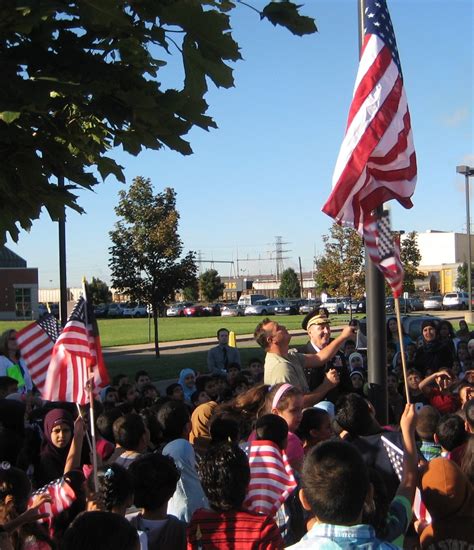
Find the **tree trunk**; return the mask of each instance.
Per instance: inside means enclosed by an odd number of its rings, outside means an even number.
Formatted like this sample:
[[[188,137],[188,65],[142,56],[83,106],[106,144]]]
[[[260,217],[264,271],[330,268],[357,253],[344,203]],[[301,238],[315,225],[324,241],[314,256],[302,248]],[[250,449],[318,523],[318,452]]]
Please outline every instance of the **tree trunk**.
[[[153,311],[154,331],[155,353],[155,355],[158,359],[160,356],[159,344],[158,335],[158,312],[156,307],[153,307]]]

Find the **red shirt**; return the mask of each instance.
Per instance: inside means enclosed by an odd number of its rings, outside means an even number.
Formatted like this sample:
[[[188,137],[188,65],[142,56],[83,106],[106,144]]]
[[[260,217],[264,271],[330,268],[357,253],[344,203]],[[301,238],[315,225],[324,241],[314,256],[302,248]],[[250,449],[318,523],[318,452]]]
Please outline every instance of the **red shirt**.
[[[438,410],[442,414],[448,414],[456,412],[459,409],[457,397],[450,393],[444,394],[437,388],[433,388],[430,394],[430,404]]]
[[[187,550],[266,550],[283,549],[283,542],[278,528],[273,518],[246,511],[237,511],[219,512],[202,508],[194,511],[187,533],[188,543]]]

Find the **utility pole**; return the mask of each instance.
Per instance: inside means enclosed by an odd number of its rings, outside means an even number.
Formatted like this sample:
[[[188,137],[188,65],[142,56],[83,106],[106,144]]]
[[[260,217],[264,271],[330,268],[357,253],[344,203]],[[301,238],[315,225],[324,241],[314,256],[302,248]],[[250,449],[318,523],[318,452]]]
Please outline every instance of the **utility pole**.
[[[303,298],[303,275],[302,270],[301,257],[298,257],[299,263],[300,282],[300,298]]]
[[[284,268],[283,260],[290,258],[287,256],[282,255],[290,251],[289,249],[283,250],[283,245],[290,244],[287,242],[283,242],[281,236],[275,236],[275,249],[276,271],[276,280],[279,281]]]

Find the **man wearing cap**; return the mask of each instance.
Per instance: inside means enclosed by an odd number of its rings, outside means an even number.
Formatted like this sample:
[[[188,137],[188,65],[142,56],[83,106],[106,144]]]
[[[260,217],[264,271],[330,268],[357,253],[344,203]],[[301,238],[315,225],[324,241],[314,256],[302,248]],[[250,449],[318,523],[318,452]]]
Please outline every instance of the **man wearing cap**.
[[[264,371],[264,383],[271,385],[279,383],[289,383],[301,389],[304,394],[303,407],[309,407],[322,400],[327,393],[337,382],[326,377],[322,367],[337,353],[339,349],[348,338],[354,337],[354,328],[349,326],[344,327],[340,335],[317,353],[311,354],[303,354],[294,349],[290,350],[289,345],[291,337],[286,327],[266,317],[255,329],[254,337],[257,342],[266,352]],[[322,371],[324,385],[310,393],[304,370],[306,368],[312,368]]]
[[[337,351],[324,366],[324,369],[306,369],[305,373],[307,377],[310,390],[323,389],[319,387],[324,384],[327,377],[338,380],[338,384],[329,389],[325,398],[334,403],[342,393],[348,393],[352,391],[352,386],[348,370],[345,359],[344,353],[338,349]],[[307,331],[310,340],[303,351],[308,354],[318,354],[331,343],[331,335],[330,320],[324,307],[320,309],[312,311],[303,319],[302,328]]]

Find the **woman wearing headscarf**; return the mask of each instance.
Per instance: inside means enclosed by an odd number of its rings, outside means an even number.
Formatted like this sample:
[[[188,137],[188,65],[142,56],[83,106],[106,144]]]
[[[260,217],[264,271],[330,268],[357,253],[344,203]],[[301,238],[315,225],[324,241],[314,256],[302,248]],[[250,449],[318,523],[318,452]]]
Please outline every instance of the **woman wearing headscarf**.
[[[13,328],[4,332],[0,337],[0,376],[7,376],[18,381],[18,392],[21,393],[32,391],[34,386],[27,367],[21,356],[16,336],[16,332]]]
[[[420,525],[418,531],[422,529],[420,539],[421,549],[442,548],[471,548],[474,543],[474,493],[473,488],[466,476],[454,462],[448,459],[439,457],[430,461],[421,479],[421,492],[422,500],[431,517],[431,522],[428,526]]]
[[[194,371],[189,368],[185,368],[180,371],[179,379],[178,382],[181,386],[183,390],[184,396],[184,400],[189,403],[192,403],[191,398],[192,395],[196,390],[195,380],[196,376]]]
[[[218,405],[215,401],[211,401],[200,405],[193,411],[191,418],[191,431],[189,437],[189,441],[193,446],[196,453],[199,456],[206,452],[207,449],[211,440],[209,427],[211,418]]]
[[[398,330],[397,319],[394,317],[392,317],[387,320],[386,328],[387,338],[387,343],[393,343],[396,347],[396,352],[400,352],[400,340]],[[412,343],[412,341],[408,334],[407,335],[402,326],[402,336],[404,347],[405,347],[410,343]]]
[[[422,324],[422,340],[421,345],[417,350],[415,355],[414,366],[424,377],[428,373],[436,372],[440,370],[452,368],[453,362],[453,357],[450,349],[447,344],[442,342],[439,338],[436,322],[433,320],[425,320]]]
[[[39,465],[35,474],[35,481],[37,486],[41,487],[54,480],[59,478],[69,471],[80,467],[80,463],[84,430],[84,424],[82,418],[78,417],[74,422],[72,415],[64,409],[57,408],[49,411],[44,418],[44,438],[41,447]]]

